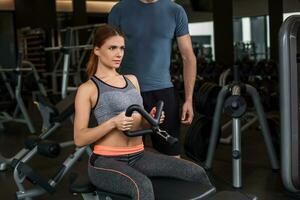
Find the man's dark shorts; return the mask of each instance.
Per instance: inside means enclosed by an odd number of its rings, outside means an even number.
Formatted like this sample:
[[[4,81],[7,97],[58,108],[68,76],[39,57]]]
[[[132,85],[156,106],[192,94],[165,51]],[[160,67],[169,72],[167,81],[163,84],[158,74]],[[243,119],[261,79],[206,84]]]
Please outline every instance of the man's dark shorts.
[[[144,107],[149,113],[152,108],[156,106],[156,103],[160,100],[164,101],[164,106],[163,110],[165,113],[165,118],[164,123],[160,125],[160,129],[167,131],[171,135],[176,138],[180,139],[179,135],[180,131],[180,126],[179,103],[179,97],[176,90],[172,87],[173,88],[169,88],[158,90],[143,92],[141,93],[143,98]],[[173,145],[168,144],[163,138],[156,134],[151,134],[151,138],[153,147],[158,151],[165,154],[173,156],[180,155],[181,147],[179,142]]]

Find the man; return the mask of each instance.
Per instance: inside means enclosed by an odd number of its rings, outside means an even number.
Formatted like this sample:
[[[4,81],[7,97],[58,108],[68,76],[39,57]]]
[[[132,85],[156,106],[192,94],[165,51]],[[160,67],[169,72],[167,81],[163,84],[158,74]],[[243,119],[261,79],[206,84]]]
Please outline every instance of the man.
[[[191,40],[188,29],[188,21],[187,16],[183,8],[170,0],[122,0],[113,7],[109,15],[108,23],[120,28],[126,35],[125,55],[121,65],[121,71],[125,74],[132,74],[136,75],[140,84],[145,108],[148,112],[154,106],[158,100],[163,100],[165,104],[164,109],[166,118],[161,128],[173,136],[179,138],[180,129],[180,121],[184,124],[190,124],[193,119],[193,92],[196,74],[196,59],[192,47]],[[182,107],[181,121],[179,118],[179,106],[178,97],[171,81],[170,69],[172,41],[175,37],[183,60],[183,70],[185,94],[185,101]],[[153,134],[152,139],[153,147],[160,152],[169,155],[179,157],[180,153],[180,143],[172,146],[168,144],[160,137]]]

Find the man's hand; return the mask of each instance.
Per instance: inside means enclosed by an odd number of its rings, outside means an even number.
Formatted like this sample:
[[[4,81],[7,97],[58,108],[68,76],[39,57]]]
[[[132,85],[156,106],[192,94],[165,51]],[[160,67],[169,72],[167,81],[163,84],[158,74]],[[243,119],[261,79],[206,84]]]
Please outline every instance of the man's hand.
[[[156,107],[153,107],[151,111],[150,110],[150,115],[153,117],[155,117],[156,113]],[[160,118],[160,122],[158,123],[162,124],[164,122],[165,116],[164,112],[163,110]]]
[[[192,103],[192,101],[185,101],[185,103],[184,103],[182,108],[181,123],[184,124],[191,124],[194,116],[193,108]]]

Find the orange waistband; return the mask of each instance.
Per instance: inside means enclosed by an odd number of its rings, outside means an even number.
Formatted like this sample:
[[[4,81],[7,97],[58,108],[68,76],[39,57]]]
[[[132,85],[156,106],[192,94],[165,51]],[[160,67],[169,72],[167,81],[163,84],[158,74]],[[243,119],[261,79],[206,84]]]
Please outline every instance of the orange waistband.
[[[93,150],[93,154],[94,153],[98,155],[109,156],[116,156],[130,154],[139,152],[144,150],[144,145],[142,144],[138,145],[129,147],[113,147],[109,146],[95,145]]]

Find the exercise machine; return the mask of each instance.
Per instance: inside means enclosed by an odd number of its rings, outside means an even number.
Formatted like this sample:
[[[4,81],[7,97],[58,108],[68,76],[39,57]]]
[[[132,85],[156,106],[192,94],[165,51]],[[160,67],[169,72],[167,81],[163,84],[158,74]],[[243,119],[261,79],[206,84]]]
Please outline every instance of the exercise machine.
[[[152,182],[153,187],[155,196],[156,199],[165,200],[180,200],[195,199],[202,200],[206,199],[213,200],[233,200],[231,199],[240,200],[256,200],[257,198],[253,196],[231,191],[224,191],[216,194],[216,190],[213,186],[203,183],[198,183],[171,178],[163,177],[149,177]],[[88,179],[84,177],[79,180],[76,175],[71,178],[70,192],[74,193],[81,194],[84,200],[128,200],[131,198],[120,194],[116,194],[105,191],[98,187],[91,184]],[[124,132],[128,137],[132,137],[139,136],[147,134],[158,134],[171,144],[177,143],[177,139],[172,137],[166,132],[159,128],[159,121],[160,117],[163,107],[163,103],[159,102],[157,106],[157,112],[154,118],[141,107],[138,105],[133,105],[127,108],[125,115],[130,117],[134,111],[138,112],[148,121],[152,128],[149,129],[130,132]]]
[[[18,162],[15,166],[13,176],[18,189],[16,193],[16,199],[30,200],[35,197],[37,197],[45,193],[53,194],[58,183],[62,180],[65,175],[81,156],[87,151],[88,151],[87,147],[77,148],[74,153],[70,154],[65,160],[54,175],[48,180],[47,180],[42,177],[27,163],[38,151],[38,146],[36,146]],[[57,153],[62,145],[52,144],[52,148],[55,149],[52,153],[57,155],[60,153]],[[27,180],[34,185],[32,188],[26,189],[24,181]]]
[[[41,94],[36,96],[34,101],[37,106],[39,110],[43,120],[42,131],[39,136],[32,136],[28,138],[25,142],[25,147],[20,150],[13,156],[9,158],[4,157],[0,153],[0,171],[5,171],[10,164],[14,163],[14,166],[18,162],[34,148],[41,144],[46,142],[43,141],[47,138],[57,130],[65,120],[69,119],[74,113],[74,103],[75,93],[71,93],[71,94],[61,101],[55,105],[52,105],[46,97]],[[73,145],[73,141],[64,144],[64,146],[68,146]]]
[[[300,194],[300,135],[299,137],[300,129],[300,119],[299,104],[300,100],[299,96],[300,92],[299,87],[300,79],[299,75],[300,71],[298,67],[300,66],[300,15],[294,15],[296,16],[291,16],[284,21],[280,30],[279,44],[280,54],[279,52],[280,60],[279,72],[280,94],[281,128],[281,175],[285,188],[291,192]]]
[[[34,155],[39,154],[49,157],[54,157],[58,156],[62,147],[70,146],[74,142],[66,142],[58,144],[58,143],[51,141],[44,141],[39,144],[34,146],[28,153],[16,162],[12,163],[14,168],[13,174],[16,185],[18,189],[16,193],[16,199],[29,200],[35,197],[38,197],[46,193],[53,194],[56,190],[57,186],[67,173],[72,167],[81,157],[85,152],[89,155],[92,153],[90,148],[86,146],[79,148],[75,148],[74,152],[67,157],[64,161],[59,167],[56,173],[51,177],[47,179],[39,175],[40,174],[27,163],[32,159]],[[91,116],[90,126],[94,127],[93,126],[95,119]],[[28,184],[25,184],[25,179],[33,185],[30,189]]]
[[[14,121],[15,122],[22,123],[26,124],[28,128],[31,133],[35,133],[35,129],[33,125],[25,105],[21,94],[22,86],[22,72],[25,72],[32,71],[32,69],[29,62],[22,62],[22,55],[20,54],[18,59],[18,63],[16,67],[17,68],[10,68],[6,67],[6,68],[0,66],[0,73],[2,78],[5,83],[6,87],[11,98],[11,100],[9,101],[1,102],[0,105],[1,110],[0,113],[0,128],[3,129],[3,123]],[[10,83],[8,79],[6,73],[15,73],[17,78],[17,82],[15,87],[13,91],[12,87]],[[7,108],[11,108],[14,107],[12,114],[8,112]],[[26,65],[28,66],[29,64],[29,67],[25,67]]]
[[[50,53],[54,58],[57,53],[58,55],[53,68],[51,72],[44,73],[46,77],[51,77],[52,88],[51,90],[53,94],[60,93],[59,88],[62,88],[61,96],[65,95],[62,93],[68,89],[68,82],[69,77],[73,79],[73,82],[75,86],[79,85],[81,82],[81,77],[82,67],[89,53],[92,48],[92,42],[96,28],[102,24],[91,24],[93,25],[88,25],[72,27],[68,27],[64,29],[60,29],[58,35],[58,46],[54,46],[45,48],[45,51]],[[86,41],[81,42],[79,36],[82,32],[87,33],[88,37],[87,37]],[[59,87],[57,84],[60,79],[57,78],[62,78],[62,87]]]
[[[247,110],[241,118],[241,122],[245,121],[242,126],[240,131],[243,132],[246,130],[256,122],[257,122],[257,118],[258,119],[255,113],[251,111]],[[219,85],[223,87],[224,85],[225,87],[228,76],[232,73],[232,69],[228,68],[230,69],[225,70],[220,76],[219,81]],[[223,144],[231,144],[232,140],[232,134],[228,135],[225,139],[224,137],[220,138],[220,143]],[[221,126],[223,127],[221,128],[222,132],[224,131],[231,126],[232,126],[232,119],[230,120]]]
[[[242,186],[241,148],[241,118],[245,113],[247,109],[247,105],[245,100],[243,96],[247,94],[251,96],[257,115],[258,120],[260,124],[262,132],[267,148],[268,153],[271,163],[272,169],[276,170],[279,169],[279,166],[274,147],[271,138],[269,129],[259,95],[255,88],[250,85],[241,83],[239,77],[238,66],[234,66],[233,69],[234,80],[232,84],[227,85],[223,86],[218,95],[217,102],[213,118],[213,121],[208,150],[205,163],[204,164],[204,168],[208,170],[212,169],[212,163],[218,139],[219,132],[221,120],[221,115],[224,107],[225,112],[229,114],[232,118],[232,157],[233,169],[232,167],[233,177],[232,186],[235,188],[241,188]]]

